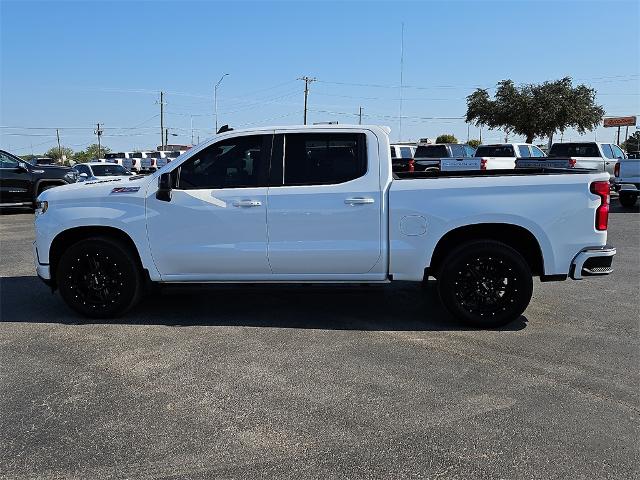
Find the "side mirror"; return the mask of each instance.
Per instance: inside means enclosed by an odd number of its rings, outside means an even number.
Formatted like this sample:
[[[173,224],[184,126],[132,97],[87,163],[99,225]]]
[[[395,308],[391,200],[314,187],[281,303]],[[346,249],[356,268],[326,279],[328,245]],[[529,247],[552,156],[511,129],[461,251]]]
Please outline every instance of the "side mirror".
[[[16,170],[19,171],[23,172],[27,172],[29,171],[28,168],[25,163],[21,162],[20,161],[16,167]]]
[[[167,172],[160,175],[158,182],[158,189],[156,193],[156,199],[163,201],[171,201],[172,196],[171,191],[172,191],[171,180],[171,173]]]

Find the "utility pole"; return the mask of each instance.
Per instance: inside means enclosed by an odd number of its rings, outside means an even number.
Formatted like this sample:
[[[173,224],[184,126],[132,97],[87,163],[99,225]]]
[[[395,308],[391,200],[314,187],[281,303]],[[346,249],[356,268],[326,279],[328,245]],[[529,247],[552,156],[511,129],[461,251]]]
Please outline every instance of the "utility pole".
[[[360,105],[359,110],[359,124],[362,124],[362,108]]]
[[[93,131],[95,132],[93,133],[97,135],[98,147],[98,158],[101,158],[101,136],[103,132],[103,131],[100,126],[100,123],[97,123],[97,129]]]
[[[314,77],[303,76],[297,80],[301,80],[305,81],[304,102],[304,117],[303,124],[307,126],[307,113],[308,99],[309,87],[309,83],[316,81],[316,78]]]
[[[58,146],[59,160],[61,164],[62,162],[62,152],[60,142],[59,129],[56,129],[57,142]]]
[[[402,141],[402,118],[403,96],[403,72],[404,50],[404,22],[402,22],[401,27],[401,39],[400,62],[400,89],[399,112],[399,128],[398,141]]]
[[[194,139],[193,124],[193,117],[191,114],[190,118],[190,122],[191,138],[191,144],[193,147],[194,143]]]
[[[218,129],[218,124],[217,103],[217,90],[219,86],[225,77],[229,75],[228,73],[224,73],[220,79],[214,87],[214,105],[215,127],[215,132],[217,135]]]
[[[619,145],[620,143],[620,128],[622,127],[618,126],[617,129],[617,140],[616,144]]]
[[[469,142],[470,138],[470,125],[471,124],[467,123],[467,143]]]
[[[164,103],[164,93],[162,90],[160,93],[160,118],[161,140],[161,150],[164,151],[165,142],[164,139],[164,107],[163,109]]]

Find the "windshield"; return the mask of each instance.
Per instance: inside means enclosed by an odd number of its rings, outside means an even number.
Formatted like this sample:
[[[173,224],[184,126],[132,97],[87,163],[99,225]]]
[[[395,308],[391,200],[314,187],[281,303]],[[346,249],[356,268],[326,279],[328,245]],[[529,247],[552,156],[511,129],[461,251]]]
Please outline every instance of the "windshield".
[[[550,157],[599,157],[601,156],[596,143],[560,143],[558,144],[553,144],[548,155]]]
[[[428,146],[418,146],[415,153],[415,158],[436,158],[449,157],[446,145],[430,145]]]
[[[149,152],[146,154],[147,158],[153,158],[157,159],[161,158],[161,153],[156,151],[154,152]]]
[[[515,153],[513,147],[510,145],[487,145],[485,146],[479,146],[476,151],[474,157],[515,157]]]
[[[101,164],[99,165],[92,165],[91,167],[95,176],[110,176],[131,175],[131,173],[122,166],[117,164]]]

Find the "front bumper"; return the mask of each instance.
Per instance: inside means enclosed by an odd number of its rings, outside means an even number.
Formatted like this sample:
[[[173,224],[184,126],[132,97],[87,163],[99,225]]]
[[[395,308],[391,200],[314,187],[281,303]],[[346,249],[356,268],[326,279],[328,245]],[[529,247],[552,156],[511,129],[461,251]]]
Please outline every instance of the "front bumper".
[[[595,276],[607,275],[613,272],[612,264],[613,258],[616,253],[616,249],[608,245],[597,247],[589,247],[584,249],[576,256],[572,262],[570,270],[570,277],[575,280],[579,280],[586,277]]]

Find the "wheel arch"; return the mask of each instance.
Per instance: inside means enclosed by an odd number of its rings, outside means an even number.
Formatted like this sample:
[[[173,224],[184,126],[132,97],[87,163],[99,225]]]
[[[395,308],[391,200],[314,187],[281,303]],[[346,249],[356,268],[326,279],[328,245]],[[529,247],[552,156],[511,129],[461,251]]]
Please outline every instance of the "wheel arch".
[[[544,277],[544,259],[541,246],[535,235],[528,229],[518,225],[506,223],[481,223],[457,227],[449,231],[439,239],[434,249],[429,266],[425,270],[425,276],[437,276],[439,270],[448,253],[463,243],[478,240],[492,240],[504,243],[520,253],[528,264],[534,276]]]
[[[94,237],[104,237],[121,241],[125,245],[131,250],[138,263],[138,267],[144,272],[140,253],[133,239],[124,231],[115,227],[109,226],[80,226],[64,230],[54,237],[49,250],[49,261],[52,286],[56,287],[56,275],[58,264],[65,250],[72,245],[82,240]]]

